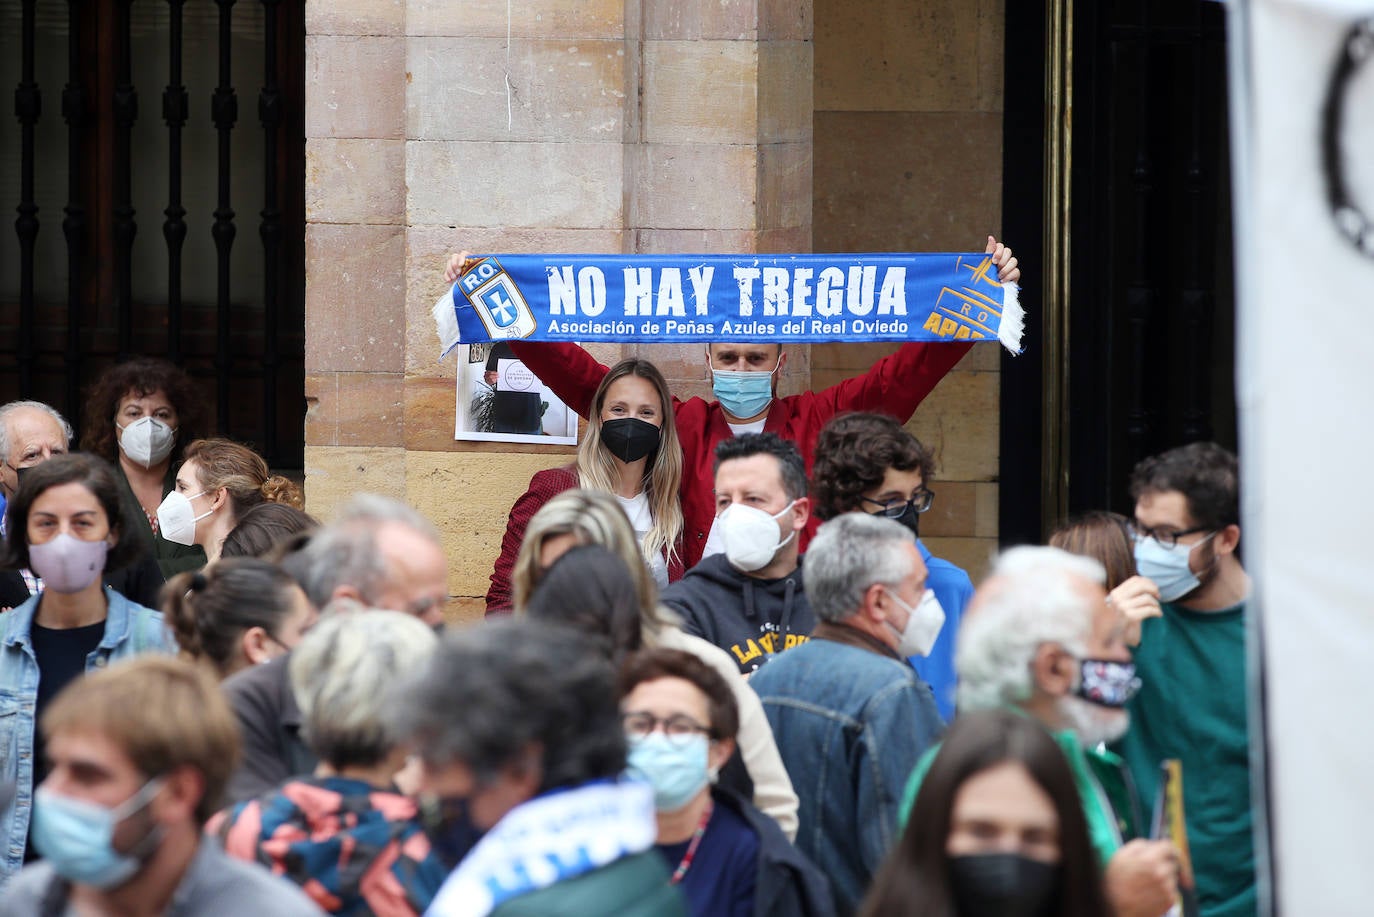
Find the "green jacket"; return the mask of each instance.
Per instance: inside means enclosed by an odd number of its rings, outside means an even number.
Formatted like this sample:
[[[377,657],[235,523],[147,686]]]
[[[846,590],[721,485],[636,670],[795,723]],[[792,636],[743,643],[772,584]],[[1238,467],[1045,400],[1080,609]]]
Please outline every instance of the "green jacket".
[[[686,917],[688,912],[678,889],[669,884],[669,873],[658,850],[651,849],[642,853],[624,857],[602,868],[508,900],[492,911],[491,917],[605,917]]]
[[[1072,729],[1052,734],[1068,761],[1082,802],[1091,840],[1104,867],[1125,841],[1138,836],[1141,825],[1133,790],[1121,759],[1109,751],[1086,749]],[[903,829],[912,810],[921,784],[940,747],[935,745],[921,758],[907,782],[900,810]]]

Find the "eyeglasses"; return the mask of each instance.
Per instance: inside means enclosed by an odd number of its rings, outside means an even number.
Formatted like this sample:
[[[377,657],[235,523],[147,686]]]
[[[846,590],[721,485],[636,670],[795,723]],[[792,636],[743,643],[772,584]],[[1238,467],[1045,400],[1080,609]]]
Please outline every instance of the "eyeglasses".
[[[903,515],[909,505],[917,513],[923,513],[930,509],[933,503],[934,492],[928,489],[922,489],[907,500],[896,498],[886,501],[879,501],[864,497],[860,497],[863,502],[881,508],[878,514],[891,518],[897,518]]]
[[[1202,526],[1176,531],[1169,529],[1152,528],[1141,525],[1138,521],[1128,519],[1127,530],[1133,539],[1138,540],[1149,538],[1153,539],[1166,548],[1173,548],[1178,542],[1178,538],[1212,530],[1209,526]]]
[[[646,712],[632,712],[622,715],[622,722],[626,737],[632,744],[643,740],[657,730],[660,725],[669,743],[677,747],[685,747],[693,736],[699,734],[712,735],[712,730],[697,723],[686,715],[677,714],[662,719]]]

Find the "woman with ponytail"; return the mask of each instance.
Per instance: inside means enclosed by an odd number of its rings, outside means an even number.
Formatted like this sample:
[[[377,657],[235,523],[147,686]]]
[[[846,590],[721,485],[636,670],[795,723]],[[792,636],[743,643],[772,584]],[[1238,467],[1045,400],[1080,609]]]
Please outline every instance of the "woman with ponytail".
[[[211,665],[221,680],[243,668],[267,662],[292,650],[319,615],[298,585],[287,574],[273,564],[254,558],[225,558],[205,570],[179,574],[166,584],[163,601],[163,614],[184,656]]]
[[[163,538],[184,545],[201,545],[211,563],[219,557],[223,541],[249,510],[264,503],[282,503],[298,509],[303,509],[303,496],[299,486],[284,476],[271,474],[265,461],[249,448],[226,439],[206,439],[191,443],[185,450],[183,463],[176,475],[175,489],[167,495],[158,509],[159,531]]]

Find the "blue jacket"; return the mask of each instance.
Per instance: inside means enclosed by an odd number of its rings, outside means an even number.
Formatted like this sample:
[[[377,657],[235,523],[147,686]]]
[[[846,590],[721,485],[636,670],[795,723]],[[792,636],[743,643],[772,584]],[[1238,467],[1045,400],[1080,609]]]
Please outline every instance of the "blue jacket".
[[[950,562],[933,556],[918,538],[917,547],[928,569],[927,585],[935,594],[945,613],[945,621],[929,656],[912,656],[909,660],[915,670],[932,689],[940,714],[946,723],[952,721],[955,711],[957,680],[955,665],[955,643],[963,612],[974,591],[970,578],[964,570]]]
[[[40,673],[30,639],[31,628],[42,593],[0,616],[0,786],[13,786],[13,796],[0,807],[0,841],[5,845],[0,854],[0,885],[21,868],[27,839],[33,792],[35,709]],[[108,663],[146,652],[175,652],[175,642],[163,624],[162,614],[134,603],[112,589],[106,588],[107,610],[104,638],[86,660],[86,672],[105,667]]]
[[[839,914],[855,912],[875,872],[896,840],[900,803],[906,779],[926,749],[938,740],[943,728],[930,688],[889,646],[845,625],[822,623],[816,627],[812,640],[774,658],[756,672],[749,682],[760,696],[784,762],[800,801],[797,845],[829,878]]]

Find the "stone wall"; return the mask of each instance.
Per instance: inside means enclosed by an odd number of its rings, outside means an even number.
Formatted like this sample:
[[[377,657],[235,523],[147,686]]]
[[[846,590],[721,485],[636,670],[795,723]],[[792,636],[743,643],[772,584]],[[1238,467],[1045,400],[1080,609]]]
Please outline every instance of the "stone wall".
[[[814,241],[816,251],[980,251],[989,233],[998,234],[1001,205],[1003,0],[877,0],[864,4],[815,0]],[[934,553],[966,568],[976,582],[985,571],[997,537],[1000,350],[993,344],[980,344],[930,395],[907,427],[937,454],[936,501],[921,523],[922,538]],[[812,347],[812,382],[817,388],[862,371],[894,347],[878,345],[826,345]]]
[[[510,506],[536,470],[571,461],[572,448],[455,442],[456,363],[440,360],[429,309],[444,288],[440,274],[449,251],[809,251],[811,232],[812,21],[810,0],[538,0],[531,2],[408,0],[308,0],[307,9],[307,351],[306,491],[309,510],[324,518],[361,488],[404,498],[429,515],[441,530],[450,559],[451,616],[477,615]],[[593,348],[604,362],[638,351],[658,363],[683,397],[709,392],[701,345]],[[810,385],[808,354],[803,349],[790,360],[785,392]]]
[[[441,270],[450,251],[734,252],[812,250],[824,250],[966,250],[996,229],[1000,207],[1001,3],[993,0],[880,0],[864,5],[814,0],[471,0],[309,0],[307,7],[307,353],[306,490],[309,510],[325,519],[350,495],[364,489],[404,498],[433,518],[449,550],[453,617],[477,615],[510,506],[536,470],[571,461],[571,447],[454,442],[455,360],[440,361],[429,309],[443,290]],[[998,353],[983,344],[935,390],[910,427],[940,453],[939,497],[922,527],[933,550],[979,573],[996,539]],[[866,368],[885,348],[825,345],[793,353],[783,392],[825,385]],[[701,345],[593,347],[604,362],[639,353],[658,363],[682,397],[710,393]]]

